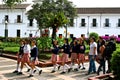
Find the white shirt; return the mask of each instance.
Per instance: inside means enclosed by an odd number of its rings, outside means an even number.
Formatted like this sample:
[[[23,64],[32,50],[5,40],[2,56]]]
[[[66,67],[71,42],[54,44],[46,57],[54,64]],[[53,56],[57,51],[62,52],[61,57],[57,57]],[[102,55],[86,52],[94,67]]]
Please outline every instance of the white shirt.
[[[24,53],[31,53],[31,48],[29,44],[25,44],[24,49]]]
[[[95,55],[97,55],[97,44],[98,43],[94,42],[90,44],[90,48],[89,55],[94,55],[94,48],[96,47]]]

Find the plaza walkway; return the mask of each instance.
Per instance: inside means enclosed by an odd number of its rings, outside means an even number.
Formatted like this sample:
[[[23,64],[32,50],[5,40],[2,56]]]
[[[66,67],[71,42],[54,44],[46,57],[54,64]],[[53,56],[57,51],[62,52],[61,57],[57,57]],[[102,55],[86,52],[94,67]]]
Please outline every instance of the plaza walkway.
[[[54,73],[50,73],[52,68],[53,67],[46,67],[42,68],[43,72],[41,75],[40,74],[39,76],[37,71],[34,75],[34,77],[30,78],[28,78],[29,74],[30,73],[26,72],[27,70],[25,67],[23,70],[23,75],[17,75],[16,73],[12,73],[16,68],[16,60],[8,59],[9,58],[0,57],[0,80],[88,80],[89,77],[96,76],[96,74],[84,75],[87,73],[88,67],[88,63],[85,63],[85,65],[86,69],[84,70],[80,70],[76,72],[77,71],[73,71],[69,73],[65,74],[61,75],[63,74],[60,74],[61,70]],[[96,62],[97,66],[98,68],[98,65]]]

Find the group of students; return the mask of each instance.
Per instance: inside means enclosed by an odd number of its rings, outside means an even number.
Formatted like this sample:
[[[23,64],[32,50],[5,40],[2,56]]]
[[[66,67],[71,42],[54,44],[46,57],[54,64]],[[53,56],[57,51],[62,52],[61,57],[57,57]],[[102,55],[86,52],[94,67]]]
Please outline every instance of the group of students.
[[[73,70],[77,71],[81,68],[83,71],[85,68],[84,64],[85,58],[85,53],[86,47],[84,43],[84,37],[82,37],[78,39],[77,38],[73,38],[72,42],[69,45],[69,41],[66,37],[64,40],[64,42],[63,46],[59,46],[57,40],[54,40],[53,43],[52,53],[51,60],[53,64],[53,68],[51,72],[52,73],[56,72],[56,67],[59,70],[61,67],[62,65],[62,70],[61,74],[66,74],[64,73],[69,72]],[[108,60],[108,72],[110,72],[110,69],[111,65],[110,60],[112,56],[110,55],[116,50],[116,46],[114,42],[112,41],[108,42],[108,44],[114,44],[114,47],[111,49],[115,48],[114,49],[113,51],[108,50],[105,54],[106,47],[107,48],[105,40],[103,40],[100,36],[99,41],[100,42],[96,42],[96,40],[93,36],[92,38],[91,36],[89,44],[90,48],[88,55],[89,59],[89,67],[87,75],[89,75],[91,73],[97,73],[99,75],[101,68],[102,68],[104,74],[106,73],[105,70],[105,61]],[[38,61],[38,49],[36,45],[36,41],[34,40],[31,41],[31,47],[28,40],[23,41],[22,39],[18,55],[17,63],[17,67],[14,73],[21,74],[22,74],[22,69],[25,64],[28,69],[27,73],[28,72],[31,70],[29,77],[33,77],[33,73],[35,73],[37,69],[39,72],[39,76],[42,72],[42,70],[41,70],[36,66],[39,62]],[[96,59],[99,64],[100,64],[97,71],[96,72],[96,67],[95,63]],[[71,58],[71,63],[68,65],[67,63],[69,58],[70,60]],[[59,55],[60,51],[62,51],[62,55],[60,58]],[[75,64],[77,64],[77,68],[74,67]],[[58,61],[62,62],[60,63],[62,64],[58,64]],[[20,71],[19,69],[20,67]],[[107,54],[109,55],[106,55]]]
[[[97,60],[99,64],[100,64],[97,71],[98,76],[101,70],[102,67],[103,69],[103,74],[108,73],[112,72],[111,71],[111,62],[110,61],[112,57],[113,52],[116,51],[116,44],[114,40],[114,38],[111,38],[107,43],[104,39],[103,40],[100,36],[97,44],[99,44],[96,46],[98,46],[97,50],[98,54]],[[105,67],[106,69],[105,64],[106,60],[108,65],[108,70],[106,71]]]
[[[33,73],[35,73],[37,69],[39,72],[39,76],[42,72],[42,70],[41,70],[36,66],[39,62],[38,61],[38,49],[36,45],[36,41],[34,40],[31,41],[31,45],[30,46],[30,42],[27,38],[26,40],[21,40],[21,45],[19,51],[20,52],[16,55],[18,56],[17,61],[17,67],[15,71],[12,73],[17,73],[19,75],[23,74],[22,71],[22,70],[24,66],[24,65],[28,68],[27,72],[29,72],[31,70],[29,77],[33,77]]]
[[[61,46],[58,46],[58,43],[56,39],[53,44],[52,55],[51,60],[53,64],[53,70],[50,72],[53,73],[56,71],[56,67],[57,67],[59,71],[60,67],[61,66],[57,64],[57,61],[61,61],[61,65],[63,69],[62,70],[61,74],[63,74],[67,72],[65,71],[69,72],[73,69],[74,70],[79,71],[77,70],[81,68],[80,62],[81,64],[82,62],[82,69],[85,69],[84,64],[85,56],[85,52],[86,48],[84,44],[84,39],[82,38],[78,39],[80,40],[73,38],[73,40],[70,45],[69,42],[67,38],[66,39],[65,37],[63,46],[59,47]],[[59,58],[59,51],[62,50],[62,55],[60,60]],[[71,64],[69,66],[67,63],[70,56],[71,60]],[[77,63],[78,64],[77,68],[74,68],[74,64]]]
[[[59,50],[62,49],[63,49],[63,54],[62,52],[61,60],[60,60],[62,64],[61,63],[61,67],[62,65],[63,67],[61,74],[67,73],[66,72],[66,68],[69,73],[73,68],[73,70],[78,71],[81,67],[80,63],[82,63],[82,69],[85,69],[84,64],[85,56],[85,52],[86,48],[84,42],[84,37],[82,37],[78,39],[74,38],[73,37],[73,41],[69,45],[68,38],[64,39],[64,45],[61,47],[58,46],[58,43],[55,39],[54,44],[52,51],[52,53],[53,53],[51,58],[53,65],[53,71],[52,69],[51,73],[54,73],[57,66],[58,70],[60,69],[60,65],[56,64],[59,59]],[[98,43],[95,38],[96,37],[92,37],[88,40],[90,41],[89,44],[89,51],[88,55],[89,59],[89,68],[87,73],[85,74],[88,75],[92,73],[97,73],[99,76],[101,69],[103,72],[103,74],[108,73],[112,72],[111,71],[111,64],[110,59],[111,61],[113,51],[117,50],[116,49],[116,45],[113,38],[109,39],[111,40],[107,42],[105,40],[100,37],[99,38]],[[106,71],[105,67],[105,63],[107,59],[108,65],[108,70]],[[96,66],[95,62],[96,60],[99,64],[99,66],[97,70],[96,71]],[[65,64],[68,62],[69,56],[71,54],[70,58],[71,60],[71,64]],[[74,64],[76,63],[78,64],[77,68],[74,68]],[[109,47],[110,49],[107,48]]]

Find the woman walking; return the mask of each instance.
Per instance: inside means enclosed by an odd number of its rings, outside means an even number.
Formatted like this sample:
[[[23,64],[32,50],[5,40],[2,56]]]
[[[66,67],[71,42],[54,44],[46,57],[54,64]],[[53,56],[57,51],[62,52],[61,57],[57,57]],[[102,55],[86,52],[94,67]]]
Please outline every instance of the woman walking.
[[[57,40],[56,39],[53,43],[53,47],[52,52],[51,60],[53,64],[53,71],[52,69],[51,73],[54,73],[56,68],[57,66],[59,71],[60,66],[57,64],[57,61],[59,61],[59,57],[58,52],[59,54],[59,49]]]
[[[35,68],[39,71],[39,76],[42,72],[43,71],[39,69],[36,65],[38,65],[39,64],[38,59],[38,49],[36,45],[36,41],[34,40],[32,40],[31,44],[32,46],[30,56],[31,54],[30,61],[31,72],[29,76],[29,77],[33,77],[33,73]]]
[[[71,65],[70,67],[72,70],[74,65],[77,61],[77,41],[75,40],[74,39],[73,44],[71,47],[72,47],[71,60]]]
[[[87,74],[85,75],[89,75],[91,72],[96,73],[96,68],[95,61],[97,53],[97,43],[94,41],[96,41],[94,37],[91,37],[90,40],[90,46],[89,59],[89,69]]]
[[[28,66],[30,62],[30,58],[31,48],[29,42],[30,41],[26,39],[25,42],[24,49],[23,47],[23,52],[24,52],[22,57],[21,62],[20,72],[18,72],[18,76],[20,74],[24,74],[22,72],[22,70],[24,66],[24,65]],[[25,64],[26,63],[28,64]]]
[[[23,51],[25,43],[24,39],[23,41],[22,39],[20,42],[21,47],[20,45],[19,51],[17,55],[17,65],[16,70],[12,73],[18,73],[19,71],[19,69],[21,61],[23,55]]]
[[[81,64],[82,62],[82,70],[86,69],[85,68],[84,66],[85,56],[85,52],[86,48],[84,44],[83,38],[80,38],[78,48],[78,68],[81,68],[80,62]]]
[[[100,64],[98,68],[97,73],[99,76],[99,72],[101,71],[101,68],[103,68],[103,74],[105,74],[105,58],[104,54],[105,46],[105,40],[102,40],[101,45],[99,49],[100,53],[99,52],[99,57],[98,57],[100,61]]]
[[[61,74],[65,74],[66,71],[65,68],[69,69],[68,70],[69,73],[70,71],[70,66],[69,66],[65,63],[69,61],[68,60],[70,52],[70,46],[68,42],[68,39],[66,37],[64,40],[64,44],[61,48],[63,49],[62,58],[62,63],[63,69],[61,73]]]

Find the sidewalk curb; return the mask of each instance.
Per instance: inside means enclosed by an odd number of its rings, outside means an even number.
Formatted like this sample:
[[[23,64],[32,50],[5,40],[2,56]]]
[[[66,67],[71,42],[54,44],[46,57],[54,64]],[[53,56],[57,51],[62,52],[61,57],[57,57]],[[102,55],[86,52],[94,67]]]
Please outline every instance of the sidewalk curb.
[[[52,62],[48,61],[45,62],[39,61],[39,65],[37,66],[42,67],[49,67],[53,65]],[[15,60],[17,60],[17,56],[8,54],[3,54],[0,56],[8,58]],[[85,62],[88,62],[88,57],[86,57]],[[67,63],[69,64],[71,62],[70,59]],[[58,64],[61,64],[61,62],[58,62]]]
[[[99,80],[110,76],[111,75],[113,74],[111,73],[107,74],[100,75],[93,77],[89,77],[88,80]],[[49,67],[53,65],[50,61],[48,62],[44,62],[40,61],[38,66],[41,67]],[[0,55],[0,56],[8,58],[15,60],[17,60],[17,56],[8,54],[4,54]],[[88,62],[88,57],[86,57],[85,62]],[[61,62],[58,62],[58,64],[61,64]],[[69,64],[71,61],[68,61]]]
[[[88,80],[100,80],[104,78],[106,78],[112,75],[112,73],[108,73],[110,74],[104,74],[93,77],[88,78]]]

